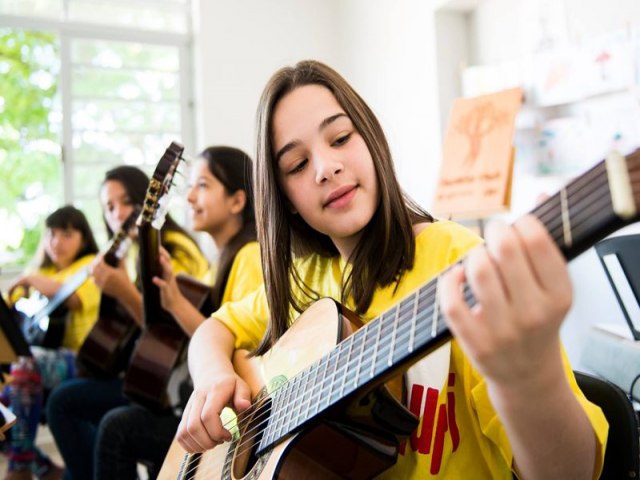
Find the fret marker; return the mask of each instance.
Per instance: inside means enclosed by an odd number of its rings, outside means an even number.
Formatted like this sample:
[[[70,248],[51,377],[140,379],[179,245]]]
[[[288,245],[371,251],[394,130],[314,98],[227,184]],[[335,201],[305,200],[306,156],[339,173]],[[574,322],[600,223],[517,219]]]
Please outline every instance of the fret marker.
[[[560,192],[561,206],[562,219],[563,229],[564,242],[565,246],[570,247],[572,246],[572,242],[571,227],[569,213],[567,197],[566,189],[562,188]]]
[[[620,217],[624,219],[632,218],[636,213],[635,203],[625,157],[618,152],[613,151],[607,157],[605,161],[613,208],[614,212]]]

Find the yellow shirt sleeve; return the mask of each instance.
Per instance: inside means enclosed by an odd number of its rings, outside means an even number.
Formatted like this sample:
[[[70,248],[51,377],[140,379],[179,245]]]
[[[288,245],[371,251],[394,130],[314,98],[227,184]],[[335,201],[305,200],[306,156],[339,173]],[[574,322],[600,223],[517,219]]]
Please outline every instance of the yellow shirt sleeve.
[[[259,344],[266,330],[269,316],[268,307],[264,286],[262,285],[240,300],[235,302],[228,302],[222,305],[223,306],[211,315],[224,324],[235,335],[235,348],[251,350],[255,349]]]

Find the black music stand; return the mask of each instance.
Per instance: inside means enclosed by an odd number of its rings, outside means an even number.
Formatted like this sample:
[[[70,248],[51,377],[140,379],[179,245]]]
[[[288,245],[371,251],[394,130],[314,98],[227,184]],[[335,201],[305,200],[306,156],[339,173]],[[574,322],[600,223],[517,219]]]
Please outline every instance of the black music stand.
[[[608,238],[596,244],[595,248],[616,297],[635,340],[640,342],[640,234],[633,234]]]
[[[0,293],[0,364],[9,364],[14,361],[19,356],[31,356],[30,348],[21,330],[15,313],[7,304],[1,292]]]

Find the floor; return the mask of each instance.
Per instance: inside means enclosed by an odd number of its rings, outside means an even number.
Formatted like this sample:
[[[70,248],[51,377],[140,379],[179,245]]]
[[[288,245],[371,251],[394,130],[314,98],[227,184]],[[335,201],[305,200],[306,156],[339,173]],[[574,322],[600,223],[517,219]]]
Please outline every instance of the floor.
[[[45,453],[46,453],[53,462],[58,465],[63,466],[63,462],[55,444],[55,441],[50,431],[46,425],[44,426],[41,425],[38,430],[36,445]],[[5,455],[0,454],[0,478],[3,478],[7,468],[8,461]],[[147,480],[147,471],[142,465],[138,465],[138,476],[139,480]]]
[[[36,443],[39,448],[50,457],[52,461],[58,465],[63,466],[63,461],[56,447],[54,439],[46,425],[44,426],[41,425],[38,429],[38,433]],[[3,476],[6,471],[8,462],[6,455],[0,455],[0,475]]]

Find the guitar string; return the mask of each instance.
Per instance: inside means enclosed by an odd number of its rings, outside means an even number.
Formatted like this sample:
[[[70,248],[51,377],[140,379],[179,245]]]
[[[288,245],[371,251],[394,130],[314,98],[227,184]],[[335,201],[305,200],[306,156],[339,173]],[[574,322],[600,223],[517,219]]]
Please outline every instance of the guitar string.
[[[257,435],[264,432],[258,432],[258,434],[252,436],[247,438],[247,434],[252,434],[258,430],[260,430],[260,426],[264,423],[270,419],[266,418],[253,428],[248,430],[243,434],[242,439],[236,448],[238,452],[238,455],[242,453],[240,449],[245,446],[254,439],[255,439]],[[349,371],[345,368],[349,366],[349,359],[345,364],[343,364],[329,377],[333,379],[333,382],[330,382],[329,388],[332,388],[334,384],[335,386],[336,380],[342,379],[341,375],[348,375]],[[550,215],[557,217],[557,212],[553,211],[555,207],[551,201],[554,198],[552,197],[546,201],[549,203],[545,206],[548,208],[540,209],[545,211],[541,214],[535,210],[531,213],[537,214],[542,216],[538,217],[542,220],[546,217]],[[253,410],[251,408],[242,413],[248,412],[244,417],[250,417],[252,418],[259,417],[261,413],[264,413],[265,411],[263,406],[259,406]],[[435,286],[434,282],[429,282],[427,290],[424,290],[424,286],[416,292],[412,296],[425,294],[429,295],[433,293]],[[320,362],[316,362],[316,363],[307,368],[305,371],[300,374],[296,375],[297,378],[303,377],[307,377],[307,378],[313,375],[315,369],[314,367]],[[403,323],[400,326],[402,333],[398,338],[403,339],[410,332],[406,332],[406,327],[408,323],[406,322],[406,318],[403,318],[399,321]],[[249,419],[240,418],[240,414],[235,421],[228,422],[225,426],[226,427],[236,422],[238,426],[238,430],[240,430],[239,426],[247,422]],[[605,200],[604,205],[606,206],[610,197],[607,190],[604,195],[599,195],[598,201]],[[383,354],[380,358],[386,358],[385,351],[388,349],[389,345],[383,343],[378,350]],[[272,398],[275,398],[279,391],[288,386],[292,384],[290,383],[282,386],[270,393]],[[605,181],[605,185],[601,185],[596,189],[592,190],[592,194],[586,196],[582,195],[582,197],[588,197],[593,198],[593,192],[595,191],[600,194],[603,186],[608,186]],[[557,236],[552,234],[552,236],[556,241],[559,245],[560,240],[563,236]],[[337,351],[339,347],[337,347],[328,354],[323,358],[328,358],[332,356],[332,353]],[[345,343],[351,339],[356,338],[355,334],[340,343]],[[428,306],[432,312],[435,307],[437,303],[434,303]],[[323,387],[318,393],[323,394],[327,387]],[[425,309],[420,312],[420,314],[430,313],[429,311]],[[579,222],[572,222],[577,229]],[[363,366],[367,367],[370,365],[365,361]],[[569,197],[573,200],[576,195],[575,194],[573,198],[570,194]],[[465,299],[470,300],[468,299],[465,291]],[[303,405],[310,403],[307,400]],[[299,384],[303,381],[301,380],[297,383]],[[569,184],[568,188],[573,184]],[[419,297],[416,301],[420,301]],[[418,336],[422,333],[418,332]],[[352,344],[355,340],[351,340]],[[313,397],[309,397],[310,401]],[[293,381],[297,380],[294,377]],[[540,207],[544,206],[542,203]],[[384,312],[381,317],[385,315]],[[360,367],[362,370],[362,363]],[[580,209],[579,212],[583,212]],[[561,224],[559,228],[562,228]],[[252,407],[255,407],[255,403]],[[573,218],[576,219],[575,215]],[[253,443],[250,444],[253,446]],[[399,306],[401,302],[398,304]]]

